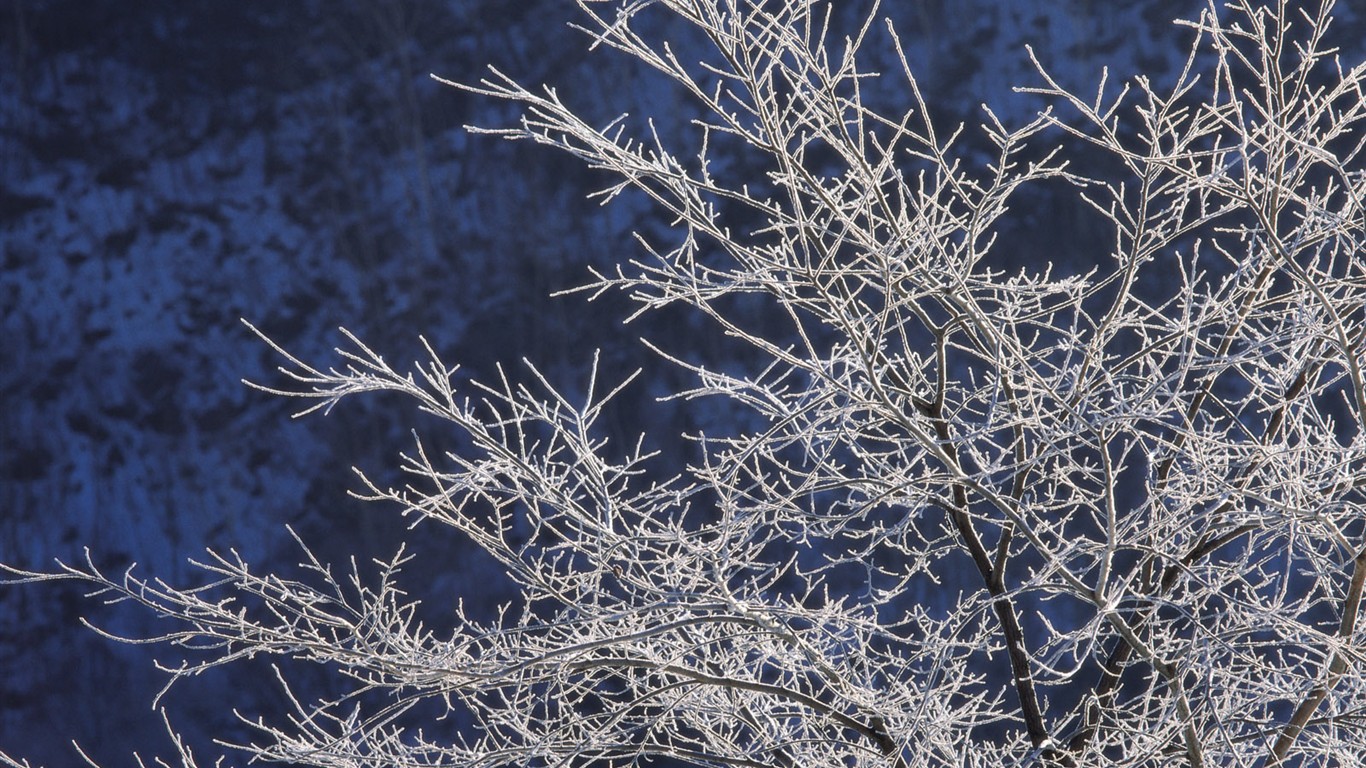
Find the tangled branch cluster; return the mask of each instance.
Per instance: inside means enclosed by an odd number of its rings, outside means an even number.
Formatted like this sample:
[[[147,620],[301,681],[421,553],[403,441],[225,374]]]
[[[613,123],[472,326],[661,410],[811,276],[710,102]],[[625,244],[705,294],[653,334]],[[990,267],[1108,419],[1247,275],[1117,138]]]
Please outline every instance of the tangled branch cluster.
[[[372,583],[311,560],[308,584],[256,573],[234,556],[203,564],[221,580],[194,591],[74,564],[62,572],[180,619],[169,641],[221,649],[208,664],[271,653],[332,664],[355,681],[352,696],[298,705],[291,723],[259,725],[258,757],[314,765],[632,765],[660,757],[708,767],[1349,764],[1365,747],[1366,660],[1357,621],[1366,574],[1366,257],[1361,126],[1366,65],[1343,66],[1324,43],[1332,4],[1229,2],[1184,25],[1194,39],[1182,73],[1162,90],[1145,79],[1078,97],[1037,66],[1042,85],[1027,90],[1053,106],[1014,129],[986,110],[980,152],[936,131],[909,65],[898,73],[913,109],[887,116],[864,104],[860,48],[872,39],[900,42],[873,14],[848,38],[831,34],[828,3],[733,0],[580,1],[595,41],[624,52],[671,80],[707,112],[686,154],[620,124],[590,126],[549,90],[531,90],[498,73],[465,89],[522,105],[522,123],[488,133],[549,144],[617,177],[605,195],[641,190],[675,221],[676,236],[584,288],[628,292],[643,313],[678,304],[711,320],[764,364],[749,373],[711,371],[659,350],[697,375],[690,397],[724,398],[762,428],[697,438],[697,463],[662,481],[644,440],[623,454],[608,449],[597,422],[614,394],[593,380],[582,403],[559,394],[539,373],[456,392],[453,371],[435,356],[413,373],[398,372],[355,338],[340,367],[321,371],[277,348],[293,383],[270,390],[330,405],[360,391],[397,390],[462,432],[465,450],[436,456],[421,445],[405,459],[408,488],[369,487],[369,497],[461,531],[504,566],[523,596],[496,621],[423,628],[392,580],[400,556]],[[1082,268],[1004,267],[998,237],[1018,189],[1042,181],[1067,185],[1107,226],[1113,241]],[[407,729],[400,715],[423,701],[473,716],[478,731],[464,738]],[[711,43],[705,62],[681,61],[642,19],[673,14]],[[377,690],[389,696],[378,710],[357,703]],[[747,306],[765,301],[764,333]]]

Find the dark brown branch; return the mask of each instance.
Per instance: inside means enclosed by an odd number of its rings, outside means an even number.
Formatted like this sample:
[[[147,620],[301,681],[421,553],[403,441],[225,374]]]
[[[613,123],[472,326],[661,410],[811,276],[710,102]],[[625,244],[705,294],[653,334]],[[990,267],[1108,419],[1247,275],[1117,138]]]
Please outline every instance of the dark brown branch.
[[[1004,568],[996,568],[972,521],[966,488],[957,482],[952,489],[953,507],[947,511],[992,598],[993,608],[1000,623],[1012,669],[1012,678],[1026,728],[1032,744],[1036,747],[1042,747],[1049,739],[1034,683],[1026,640],[1012,600],[1004,585]],[[933,421],[936,434],[946,452],[950,451],[951,436],[941,411],[936,410]],[[1044,755],[1051,763],[1055,756],[1051,749]],[[943,403],[936,403],[937,410]]]
[[[1156,612],[1156,599],[1171,592],[1183,571],[1230,542],[1255,529],[1252,525],[1240,525],[1219,535],[1207,533],[1178,562],[1165,566],[1151,555],[1142,565],[1141,586],[1144,601],[1134,613],[1133,625],[1136,631],[1145,626]],[[1132,657],[1134,649],[1122,638],[1117,638],[1105,663],[1084,719],[1085,724],[1068,742],[1068,751],[1077,755],[1091,741],[1099,727],[1101,713],[1113,706],[1123,670]],[[1305,365],[1282,396],[1280,405],[1269,419],[1262,438],[1263,442],[1280,433],[1290,403],[1304,391],[1312,375],[1311,366]],[[1158,465],[1154,493],[1166,487],[1175,463],[1175,451]],[[1184,417],[1187,423],[1191,422],[1209,394],[1213,379],[1207,381],[1188,408]],[[1249,296],[1254,297],[1271,272],[1268,268],[1260,274]],[[1211,517],[1218,517],[1230,508],[1232,501],[1226,501],[1211,511]],[[1253,466],[1248,466],[1234,482],[1238,485],[1245,483],[1252,475]],[[1175,449],[1183,445],[1186,438],[1184,432],[1175,439]],[[1221,349],[1226,352],[1231,343],[1231,333]]]
[[[1321,704],[1346,670],[1347,662],[1343,653],[1334,649],[1329,656],[1326,679],[1312,690],[1298,706],[1273,747],[1269,765],[1274,766],[1280,765]],[[1363,593],[1363,584],[1366,580],[1366,546],[1353,559],[1353,571],[1336,637],[1346,640],[1353,635]]]

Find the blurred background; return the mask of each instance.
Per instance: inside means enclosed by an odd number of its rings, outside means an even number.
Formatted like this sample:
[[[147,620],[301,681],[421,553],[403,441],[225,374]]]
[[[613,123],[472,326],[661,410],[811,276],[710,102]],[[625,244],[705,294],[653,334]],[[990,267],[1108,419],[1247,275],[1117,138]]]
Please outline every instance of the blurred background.
[[[590,269],[639,255],[630,232],[663,233],[669,222],[630,194],[604,208],[585,197],[607,181],[552,150],[465,133],[461,125],[508,126],[515,110],[441,85],[428,75],[475,82],[490,63],[526,84],[547,83],[597,124],[623,113],[654,116],[666,140],[696,109],[628,59],[588,48],[588,37],[569,28],[579,10],[567,0],[301,0],[250,3],[192,0],[0,0],[0,563],[42,571],[86,556],[111,575],[137,563],[137,573],[185,586],[204,579],[188,562],[209,548],[238,550],[258,570],[288,569],[301,558],[289,525],[326,561],[389,556],[406,540],[419,556],[406,572],[410,590],[438,622],[462,595],[487,609],[510,595],[489,586],[488,564],[453,536],[430,525],[414,537],[396,511],[352,500],[354,465],[386,483],[414,427],[432,429],[402,400],[370,396],[345,403],[330,416],[290,420],[301,405],[245,388],[240,380],[279,384],[274,354],[238,321],[244,317],[306,362],[329,365],[344,325],[400,369],[420,356],[419,333],[476,379],[527,358],[567,390],[582,387],[595,348],[609,371],[648,370],[616,411],[618,433],[647,432],[669,451],[682,451],[677,435],[722,417],[707,408],[653,402],[687,381],[636,342],[641,335],[720,366],[734,353],[713,331],[684,316],[664,315],[622,327],[628,304],[619,297],[550,299],[550,292],[584,282]],[[115,644],[81,625],[142,638],[172,628],[141,609],[88,598],[76,584],[50,583],[0,587],[0,749],[39,765],[75,764],[73,741],[107,767],[173,753],[152,699],[168,680],[153,662],[177,663],[176,648]],[[1181,64],[1189,36],[1170,20],[1199,13],[1201,0],[886,0],[879,13],[893,18],[942,124],[977,123],[985,101],[1008,123],[1026,122],[1038,106],[1009,86],[1038,83],[1023,49],[1028,41],[1065,84],[1088,93],[1106,64],[1113,80],[1142,72],[1160,80]],[[163,703],[201,756],[217,753],[211,739],[250,739],[235,717],[278,714],[285,704],[265,662],[236,666],[174,686]],[[1069,247],[1038,234],[1071,230],[1070,244],[1101,236],[1044,197],[1022,212],[1013,246],[1021,259],[1066,259]],[[1343,6],[1337,31],[1345,41],[1366,39],[1361,20]],[[874,32],[869,56],[892,63],[887,34]],[[866,13],[868,2],[837,3],[846,24]]]

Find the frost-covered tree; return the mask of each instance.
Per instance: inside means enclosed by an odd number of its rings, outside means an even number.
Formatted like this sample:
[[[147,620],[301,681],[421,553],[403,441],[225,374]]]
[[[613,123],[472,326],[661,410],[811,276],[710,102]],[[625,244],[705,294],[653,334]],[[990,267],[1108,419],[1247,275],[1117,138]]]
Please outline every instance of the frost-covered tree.
[[[78,579],[176,619],[164,641],[216,653],[173,671],[181,677],[246,656],[269,655],[325,665],[350,682],[347,695],[323,701],[290,695],[298,711],[285,722],[252,721],[261,738],[243,747],[263,759],[322,766],[626,766],[658,760],[710,767],[1355,764],[1366,745],[1366,659],[1357,622],[1366,574],[1366,246],[1363,63],[1340,62],[1325,42],[1332,5],[1233,1],[1184,24],[1193,42],[1183,70],[1164,86],[1143,78],[1076,96],[1040,65],[1031,93],[1047,106],[1028,124],[1011,127],[986,108],[980,130],[945,131],[932,120],[894,30],[874,14],[841,35],[826,3],[737,0],[581,0],[586,30],[669,80],[705,114],[675,147],[632,118],[596,128],[549,90],[528,89],[497,72],[465,89],[521,105],[523,121],[488,133],[549,144],[615,176],[604,197],[635,189],[656,202],[673,228],[639,238],[643,255],[589,281],[589,296],[621,289],[646,313],[678,305],[707,319],[749,353],[732,370],[705,368],[684,349],[654,349],[695,376],[683,399],[717,399],[729,422],[694,439],[690,463],[670,470],[645,438],[621,447],[599,423],[630,378],[591,368],[582,395],[563,395],[535,370],[457,389],[456,370],[435,355],[407,373],[352,337],[338,367],[318,368],[278,347],[288,380],[261,389],[315,400],[306,414],[363,391],[401,391],[459,433],[449,452],[422,441],[402,459],[412,483],[361,494],[421,520],[455,528],[499,562],[522,596],[492,621],[455,614],[447,626],[422,625],[394,578],[404,557],[343,577],[309,555],[300,580],[256,572],[234,555],[211,555],[212,584],[191,590],[77,563],[38,578]],[[1050,265],[1010,261],[1011,203],[1034,184],[1069,190],[1109,230],[1109,246]],[[693,34],[710,45],[702,61],[677,56],[666,34]],[[900,71],[865,72],[864,46],[888,44]],[[474,725],[415,727],[412,715],[434,711]],[[899,89],[913,108],[887,114],[874,104]]]

